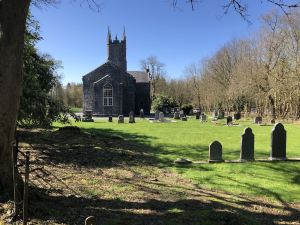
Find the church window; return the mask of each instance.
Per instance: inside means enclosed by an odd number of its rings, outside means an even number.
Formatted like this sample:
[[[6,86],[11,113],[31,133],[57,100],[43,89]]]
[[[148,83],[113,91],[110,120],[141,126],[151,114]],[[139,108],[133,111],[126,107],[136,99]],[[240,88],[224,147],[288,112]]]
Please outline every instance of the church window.
[[[106,106],[113,106],[113,89],[111,84],[105,84],[103,88],[103,105]]]

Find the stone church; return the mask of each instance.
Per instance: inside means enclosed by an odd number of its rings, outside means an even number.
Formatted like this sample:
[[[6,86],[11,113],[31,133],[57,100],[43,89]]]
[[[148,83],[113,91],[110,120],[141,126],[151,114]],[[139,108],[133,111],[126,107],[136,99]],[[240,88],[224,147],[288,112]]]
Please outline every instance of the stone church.
[[[106,62],[94,70],[83,76],[83,107],[84,111],[88,110],[92,110],[94,116],[123,115],[128,115],[130,111],[134,111],[138,115],[141,108],[143,109],[145,114],[150,114],[150,88],[149,71],[127,71],[126,46],[126,35],[124,29],[122,40],[118,40],[117,36],[112,40],[110,31],[108,28],[107,41],[107,51],[108,57]]]

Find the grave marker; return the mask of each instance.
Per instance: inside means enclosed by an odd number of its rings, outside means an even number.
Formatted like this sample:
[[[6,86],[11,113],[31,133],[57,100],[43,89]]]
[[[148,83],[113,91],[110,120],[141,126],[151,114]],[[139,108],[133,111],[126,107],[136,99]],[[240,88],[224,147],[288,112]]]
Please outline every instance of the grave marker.
[[[241,145],[240,160],[243,161],[243,160],[248,161],[253,161],[254,159],[254,134],[252,133],[252,129],[248,127],[249,128],[245,128],[243,135],[242,133]]]
[[[286,131],[281,123],[277,123],[274,127],[271,132],[271,145],[270,160],[285,160],[286,158]]]

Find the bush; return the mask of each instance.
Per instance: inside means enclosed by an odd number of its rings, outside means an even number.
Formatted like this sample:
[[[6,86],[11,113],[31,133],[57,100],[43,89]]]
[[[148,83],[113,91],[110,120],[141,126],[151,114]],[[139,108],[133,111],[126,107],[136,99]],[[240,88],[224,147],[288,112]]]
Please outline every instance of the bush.
[[[183,110],[184,114],[188,115],[192,112],[193,108],[193,106],[189,104],[184,104],[186,105],[183,105],[181,109]]]
[[[164,113],[168,113],[172,110],[170,109],[173,108],[177,106],[177,104],[175,100],[173,98],[162,95],[158,95],[152,102],[152,110],[154,111],[158,110],[164,112]]]

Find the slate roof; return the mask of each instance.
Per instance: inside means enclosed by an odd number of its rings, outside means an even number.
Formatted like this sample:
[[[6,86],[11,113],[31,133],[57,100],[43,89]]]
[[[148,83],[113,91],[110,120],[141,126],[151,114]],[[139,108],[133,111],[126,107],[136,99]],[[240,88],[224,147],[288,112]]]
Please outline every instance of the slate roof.
[[[143,71],[128,71],[127,73],[131,74],[136,80],[136,83],[149,83],[149,77],[147,72]]]

